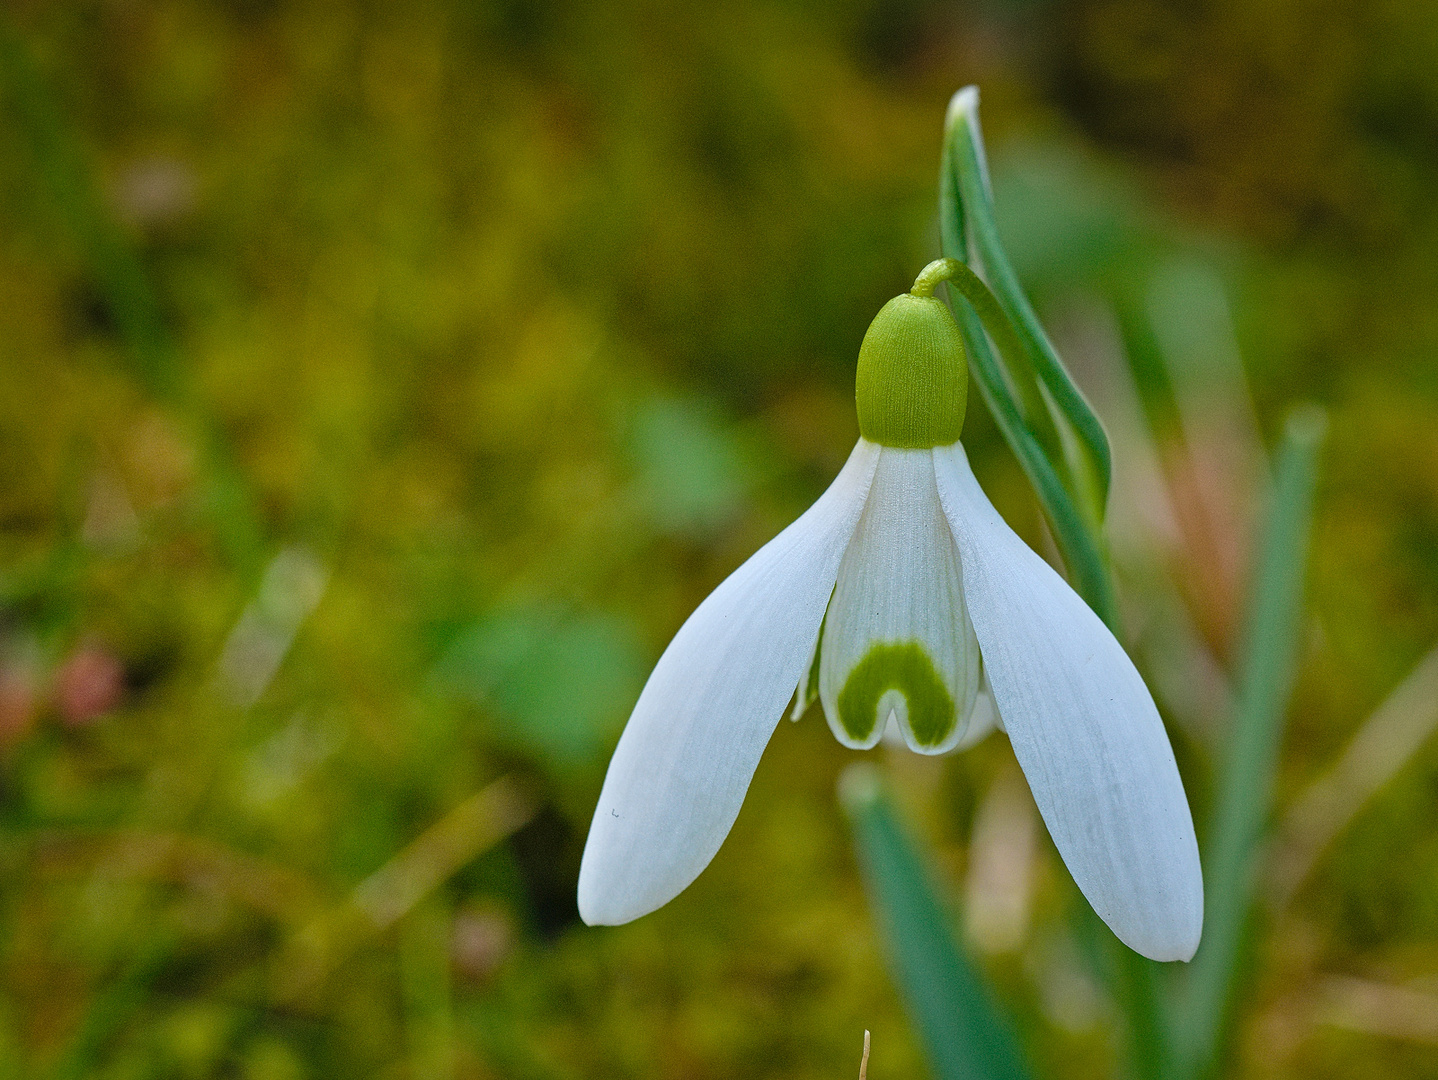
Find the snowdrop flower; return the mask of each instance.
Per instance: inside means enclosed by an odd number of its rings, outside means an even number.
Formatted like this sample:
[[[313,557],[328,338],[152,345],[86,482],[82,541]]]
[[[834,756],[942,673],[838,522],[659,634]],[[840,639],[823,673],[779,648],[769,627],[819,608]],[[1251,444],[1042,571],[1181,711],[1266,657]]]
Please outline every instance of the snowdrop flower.
[[[1050,835],[1084,895],[1123,942],[1155,960],[1188,960],[1197,948],[1202,922],[1202,884],[1192,819],[1164,727],[1144,682],[1114,636],[1078,595],[1007,526],[978,485],[959,439],[966,406],[967,372],[961,335],[945,304],[932,297],[938,263],[921,274],[914,291],[889,301],[874,320],[860,349],[856,395],[861,438],[834,482],[812,507],[725,580],[688,619],[657,662],[614,753],[591,825],[578,880],[579,911],[588,924],[622,924],[657,909],[687,887],[711,860],[731,828],[763,751],[791,698],[798,713],[817,696],[835,737],[848,748],[869,749],[895,727],[913,752],[937,755],[974,739],[997,720],[1006,731]]]

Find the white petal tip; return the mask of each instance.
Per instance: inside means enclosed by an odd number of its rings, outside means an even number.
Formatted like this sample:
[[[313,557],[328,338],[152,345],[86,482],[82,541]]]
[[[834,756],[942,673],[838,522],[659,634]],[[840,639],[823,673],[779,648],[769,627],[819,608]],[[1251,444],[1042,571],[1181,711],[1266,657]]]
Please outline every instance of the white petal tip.
[[[593,927],[602,926],[617,926],[633,920],[606,914],[600,909],[593,909],[581,903],[579,910],[581,919],[585,925]]]
[[[1125,941],[1135,951],[1151,960],[1162,962],[1187,962],[1192,959],[1198,948],[1200,937],[1199,933],[1185,930],[1177,933],[1171,938],[1131,942]]]
[[[588,925],[615,925],[630,922],[668,903],[693,882],[713,858],[734,823],[761,755],[792,699],[813,648],[841,559],[864,507],[879,458],[879,448],[861,439],[834,483],[810,509],[727,578],[691,615],[665,650],[639,697],[607,770],[581,862],[577,892],[579,915]]]
[[[592,890],[586,889],[586,883],[582,876],[578,890],[577,905],[581,920],[588,926],[617,925],[624,921],[613,917],[599,898],[591,895]]]
[[[577,905],[581,920],[588,926],[616,926],[625,924],[650,913],[662,904],[645,904],[636,897],[616,895],[613,890],[606,890],[595,882],[590,874],[586,873],[586,867],[582,866],[577,893]]]
[[[1182,852],[1167,868],[1149,876],[1148,899],[1141,901],[1136,897],[1121,909],[1098,913],[1126,946],[1151,960],[1162,962],[1186,962],[1192,959],[1198,949],[1202,933],[1204,904],[1202,877],[1196,848],[1191,840],[1174,845]]]
[[[945,124],[945,131],[950,131],[960,117],[968,117],[976,114],[979,102],[979,88],[975,85],[970,85],[961,89],[952,96],[946,113]]]

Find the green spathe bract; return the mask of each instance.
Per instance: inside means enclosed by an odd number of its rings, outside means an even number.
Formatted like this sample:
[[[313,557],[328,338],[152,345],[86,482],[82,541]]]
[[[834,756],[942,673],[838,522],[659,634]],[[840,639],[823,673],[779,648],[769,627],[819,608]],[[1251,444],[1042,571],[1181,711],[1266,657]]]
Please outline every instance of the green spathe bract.
[[[873,443],[896,448],[926,448],[951,444],[960,438],[966,410],[967,388],[966,358],[961,333],[945,303],[926,294],[922,277],[914,292],[889,300],[871,323],[860,349],[856,382],[856,403],[861,434]]]
[[[909,726],[915,740],[922,746],[937,746],[951,733],[957,720],[955,704],[926,651],[918,641],[875,642],[849,674],[837,699],[840,722],[851,737],[858,741],[866,739],[885,718],[878,717],[878,704],[885,693],[893,689],[903,694],[907,705]]]

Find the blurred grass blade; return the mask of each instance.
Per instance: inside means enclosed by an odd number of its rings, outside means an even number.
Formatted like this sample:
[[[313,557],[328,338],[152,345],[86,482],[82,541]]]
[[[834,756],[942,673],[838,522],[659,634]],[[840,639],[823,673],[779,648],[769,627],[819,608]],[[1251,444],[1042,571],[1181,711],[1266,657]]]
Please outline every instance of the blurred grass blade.
[[[354,888],[352,905],[367,916],[377,930],[383,930],[394,924],[431,892],[479,854],[529,823],[539,808],[532,796],[516,780],[504,775],[457,805],[383,866]]]
[[[1081,513],[1054,462],[1062,460],[1056,440],[1043,440],[1026,415],[1047,418],[1042,406],[1025,409],[989,344],[983,321],[971,303],[956,294],[958,287],[951,284],[951,305],[967,346],[972,372],[993,418],[1036,491],[1076,591],[1110,627],[1116,627],[1115,599],[1100,530]],[[946,140],[941,175],[940,217],[943,255],[966,263],[967,247],[963,232],[964,206],[954,197],[957,188],[950,142]]]
[[[1327,849],[1362,809],[1412,758],[1438,728],[1438,647],[1430,651],[1359,729],[1339,759],[1296,800],[1284,814],[1279,849],[1270,871],[1271,899],[1276,907],[1287,905]]]
[[[1009,1027],[975,971],[956,947],[947,917],[930,884],[917,852],[904,834],[873,767],[856,764],[842,775],[839,794],[853,829],[858,856],[875,912],[889,946],[896,979],[938,1080],[1024,1080],[1028,1075]]]
[[[1255,888],[1255,857],[1268,820],[1273,779],[1298,652],[1302,591],[1319,452],[1326,428],[1325,414],[1317,406],[1302,406],[1289,415],[1279,453],[1268,523],[1252,592],[1239,673],[1236,718],[1228,740],[1229,754],[1219,778],[1218,800],[1206,858],[1206,912],[1203,941],[1190,969],[1181,1047],[1184,1076],[1201,1076],[1212,1070],[1222,1038],[1227,1005],[1236,980],[1241,947]]]
[[[1102,523],[1111,477],[1111,455],[1107,437],[1099,421],[1054,350],[1014,272],[999,237],[994,216],[984,147],[978,116],[978,89],[971,86],[959,91],[950,107],[945,142],[952,150],[952,163],[968,235],[992,289],[1016,330],[1025,353],[1052,406],[1071,431],[1061,429],[1064,456],[1069,465],[1073,494],[1096,527]]]
[[[1095,979],[1108,990],[1122,1015],[1129,1055],[1127,1075],[1146,1080],[1159,1080],[1174,1075],[1174,1037],[1170,990],[1172,983],[1168,969],[1174,965],[1151,961],[1124,945],[1099,917],[1074,885],[1070,902],[1070,925],[1074,942],[1086,967]]]
[[[1133,951],[1110,935],[1109,939],[1114,955],[1114,968],[1110,985],[1122,1007],[1126,1024],[1134,1075],[1145,1078],[1159,1078],[1174,1075],[1174,1036],[1167,991],[1172,985],[1167,979],[1163,964],[1148,959]]]
[[[328,583],[329,571],[311,551],[299,544],[284,547],[268,564],[255,597],[245,608],[226,641],[218,661],[216,675],[217,690],[233,707],[244,708],[255,706],[279,670],[301,627],[322,600]]]
[[[539,808],[532,795],[510,776],[502,776],[454,807],[354,889],[348,900],[317,916],[298,929],[272,970],[272,996],[278,1004],[289,1003],[320,986],[339,964],[367,938],[390,929],[470,861],[527,825]]]

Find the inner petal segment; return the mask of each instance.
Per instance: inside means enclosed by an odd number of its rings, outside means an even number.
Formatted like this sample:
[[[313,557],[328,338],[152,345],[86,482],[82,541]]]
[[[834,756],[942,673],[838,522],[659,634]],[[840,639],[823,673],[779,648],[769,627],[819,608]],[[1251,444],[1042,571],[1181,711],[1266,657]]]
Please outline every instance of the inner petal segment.
[[[959,554],[938,499],[932,455],[928,450],[883,449],[865,510],[842,561],[819,648],[819,694],[829,725],[841,743],[858,749],[875,746],[892,714],[910,748],[921,753],[941,753],[954,747],[962,738],[979,688],[981,667],[977,642],[965,608]]]
[[[849,674],[837,698],[840,725],[855,742],[867,741],[877,726],[882,727],[892,712],[902,728],[906,726],[920,744],[938,746],[955,726],[957,719],[954,700],[920,641],[898,643],[875,642]]]

